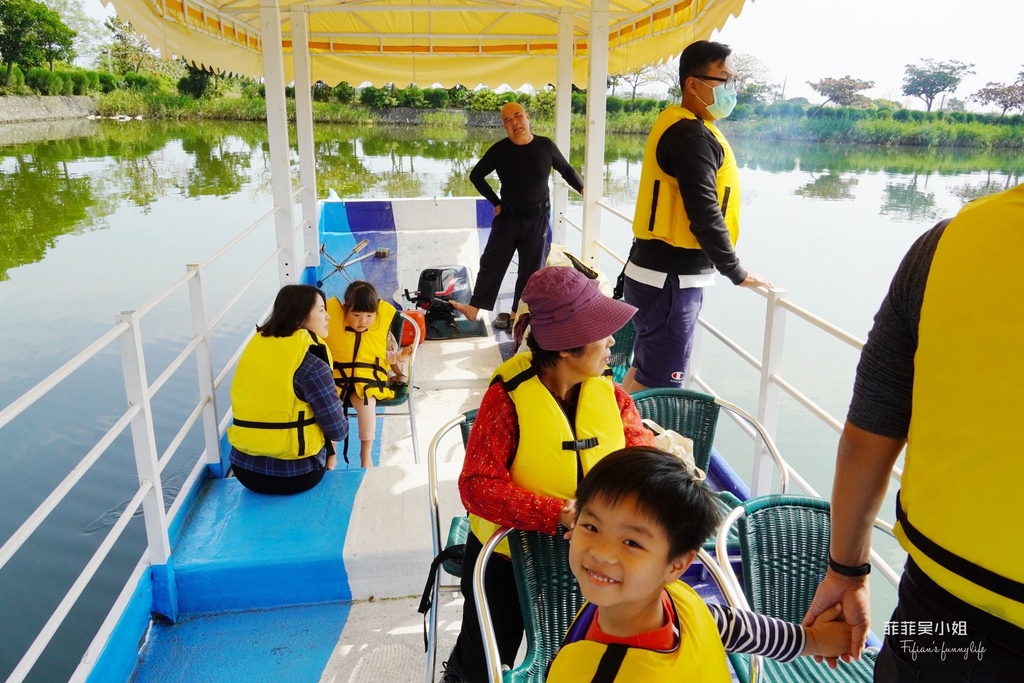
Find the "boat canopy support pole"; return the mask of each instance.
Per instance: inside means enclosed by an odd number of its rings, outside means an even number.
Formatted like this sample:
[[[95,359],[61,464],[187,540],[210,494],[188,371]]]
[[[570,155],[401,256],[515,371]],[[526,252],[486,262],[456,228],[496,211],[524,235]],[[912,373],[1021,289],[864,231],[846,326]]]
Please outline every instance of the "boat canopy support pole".
[[[565,158],[570,160],[571,138],[571,112],[574,16],[572,8],[562,6],[558,16],[557,53],[557,75],[555,121],[555,143]],[[564,219],[568,205],[568,185],[561,176],[555,175],[552,209],[553,224],[552,228],[553,242],[564,245],[567,243],[567,226]]]
[[[788,292],[782,289],[768,289],[758,401],[757,418],[771,438],[777,440],[778,418],[781,388],[771,379],[782,375],[787,311],[781,304]],[[752,478],[752,496],[770,493],[773,465],[769,455],[763,447],[759,440],[755,439],[755,447]]]
[[[592,268],[600,268],[598,242],[601,236],[601,210],[599,203],[603,196],[604,149],[606,130],[606,94],[609,63],[608,40],[610,21],[609,0],[594,0],[591,5],[588,46],[589,50],[589,71],[587,93],[587,122],[584,175],[586,188],[583,199],[584,208],[582,257],[585,263]]]
[[[295,98],[296,104],[296,125],[299,156],[300,180],[302,186],[301,201],[303,226],[302,233],[302,244],[305,257],[302,266],[316,268],[320,263],[318,225],[316,212],[317,204],[317,182],[314,145],[311,88],[312,80],[308,33],[309,15],[307,5],[300,8],[292,8],[291,13],[293,66],[296,86]]]
[[[139,407],[139,413],[131,420],[131,431],[136,467],[140,485],[151,484],[143,499],[144,518],[148,544],[149,559],[152,566],[152,610],[173,622],[177,619],[178,601],[173,569],[169,559],[171,552],[167,527],[159,460],[156,446],[150,393],[138,316],[135,311],[126,311],[116,317],[117,324],[126,323],[129,327],[119,337],[120,353],[128,405]]]
[[[286,105],[281,23],[279,6],[277,0],[260,0],[260,21],[263,40],[263,62],[266,94],[267,119],[271,166],[272,192],[275,209],[275,225],[278,250],[279,282],[281,286],[297,282],[298,268],[296,263],[293,230],[293,214],[289,157],[288,126]]]

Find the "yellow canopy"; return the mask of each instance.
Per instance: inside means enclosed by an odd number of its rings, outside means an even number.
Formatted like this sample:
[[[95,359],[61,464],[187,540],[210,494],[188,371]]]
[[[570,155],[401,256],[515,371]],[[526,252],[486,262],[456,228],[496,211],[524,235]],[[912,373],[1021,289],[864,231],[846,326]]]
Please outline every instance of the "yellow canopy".
[[[520,87],[525,84],[540,86],[556,82],[558,18],[564,11],[572,14],[573,83],[586,84],[591,0],[380,0],[323,1],[280,0],[286,80],[292,80],[291,12],[308,10],[312,78],[333,85],[343,80],[358,86],[362,82],[451,86],[455,84]],[[120,18],[131,22],[166,58],[175,55],[216,70],[257,77],[263,75],[260,0],[109,0]],[[715,29],[721,28],[729,17],[739,14],[747,0],[610,0],[608,37],[610,75],[655,63],[679,53],[690,42],[708,38]]]

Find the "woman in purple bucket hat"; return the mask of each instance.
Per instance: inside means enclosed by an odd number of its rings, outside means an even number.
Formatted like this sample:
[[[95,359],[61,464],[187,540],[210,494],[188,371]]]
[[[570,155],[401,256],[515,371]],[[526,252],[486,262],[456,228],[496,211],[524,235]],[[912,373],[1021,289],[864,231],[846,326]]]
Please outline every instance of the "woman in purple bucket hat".
[[[471,534],[467,537],[461,586],[465,599],[461,634],[445,666],[444,683],[477,683],[488,679],[472,589],[473,570],[482,545],[499,526],[555,534],[575,520],[574,497],[576,486],[589,469],[606,454],[626,446],[653,445],[653,436],[643,425],[631,398],[613,380],[608,366],[614,334],[633,317],[635,307],[601,294],[595,281],[571,267],[547,267],[533,274],[521,295],[530,312],[517,318],[515,328],[517,345],[527,325],[531,329],[526,341],[529,351],[515,355],[497,368],[481,403],[468,443],[459,485],[463,503],[470,514]],[[502,663],[512,667],[524,630],[507,544],[503,543],[488,567],[485,581]]]

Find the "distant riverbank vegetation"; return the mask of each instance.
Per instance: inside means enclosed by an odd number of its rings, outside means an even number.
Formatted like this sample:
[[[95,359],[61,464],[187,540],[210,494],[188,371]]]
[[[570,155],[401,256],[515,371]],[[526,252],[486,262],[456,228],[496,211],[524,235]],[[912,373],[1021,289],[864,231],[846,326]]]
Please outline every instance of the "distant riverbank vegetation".
[[[157,59],[145,36],[117,17],[109,17],[101,27],[77,8],[81,0],[70,0],[58,12],[35,0],[0,0],[0,96],[33,95],[95,95],[99,115],[187,121],[208,120],[264,121],[266,117],[265,85],[252,79],[227,76],[197,68],[184,59],[169,62]],[[954,96],[964,76],[975,73],[973,64],[925,59],[906,66],[903,94],[923,100],[928,111],[910,110],[891,100],[872,100],[863,94],[875,83],[847,76],[807,84],[824,98],[824,104],[810,104],[806,98],[783,99],[783,87],[767,81],[767,70],[753,55],[737,54],[735,60],[738,107],[722,125],[728,135],[750,139],[934,147],[1024,149],[1024,69],[1013,84],[992,83],[962,100]],[[438,130],[499,124],[496,112],[509,100],[521,102],[533,118],[536,131],[547,134],[554,128],[555,92],[549,86],[531,94],[458,86],[447,88],[398,87],[394,84],[356,88],[345,82],[333,86],[319,81],[312,88],[314,122],[371,126],[412,123]],[[669,62],[609,76],[606,123],[608,133],[647,135],[660,111],[680,97],[678,64]],[[573,91],[571,129],[579,134],[586,130],[586,93]],[[656,81],[667,87],[668,99],[649,99],[637,94]],[[967,101],[998,109],[999,115],[966,112]],[[289,116],[294,120],[294,89],[287,88]],[[84,55],[92,70],[71,66]],[[617,88],[629,97],[615,96]]]
[[[820,107],[799,99],[769,104],[741,104],[722,125],[729,135],[768,141],[774,140],[938,147],[964,147],[1024,149],[1024,117],[942,110],[931,112],[907,109],[884,100],[868,106]],[[384,126],[397,120],[442,129],[466,127],[471,112],[496,112],[508,101],[519,101],[529,111],[537,131],[545,134],[554,128],[555,91],[548,89],[531,94],[465,89],[368,87],[358,90],[344,82],[333,88],[320,83],[313,87],[313,117],[315,122]],[[240,84],[220,83],[205,88],[200,96],[151,88],[122,88],[98,96],[98,114],[105,116],[121,115],[180,120],[201,119],[265,121],[266,109],[262,84],[246,81]],[[608,97],[606,126],[609,132],[644,135],[650,130],[659,111],[670,104],[670,100]],[[574,92],[572,98],[572,131],[582,133],[586,128],[586,93]],[[294,119],[293,89],[289,88],[287,103],[290,118]]]

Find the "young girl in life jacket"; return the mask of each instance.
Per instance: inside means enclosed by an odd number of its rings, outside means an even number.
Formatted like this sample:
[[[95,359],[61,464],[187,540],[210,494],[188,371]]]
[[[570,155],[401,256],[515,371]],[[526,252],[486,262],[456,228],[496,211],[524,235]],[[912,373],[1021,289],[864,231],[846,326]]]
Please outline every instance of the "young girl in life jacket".
[[[398,311],[393,305],[380,299],[373,285],[365,281],[355,281],[347,287],[343,303],[333,296],[327,303],[327,311],[331,315],[330,332],[327,342],[332,354],[335,380],[342,401],[352,405],[356,412],[360,446],[361,467],[372,467],[371,451],[375,436],[376,417],[375,413],[376,401],[391,399],[395,395],[390,383],[393,377],[404,381],[406,363],[412,356],[413,346],[401,348],[390,329]]]

